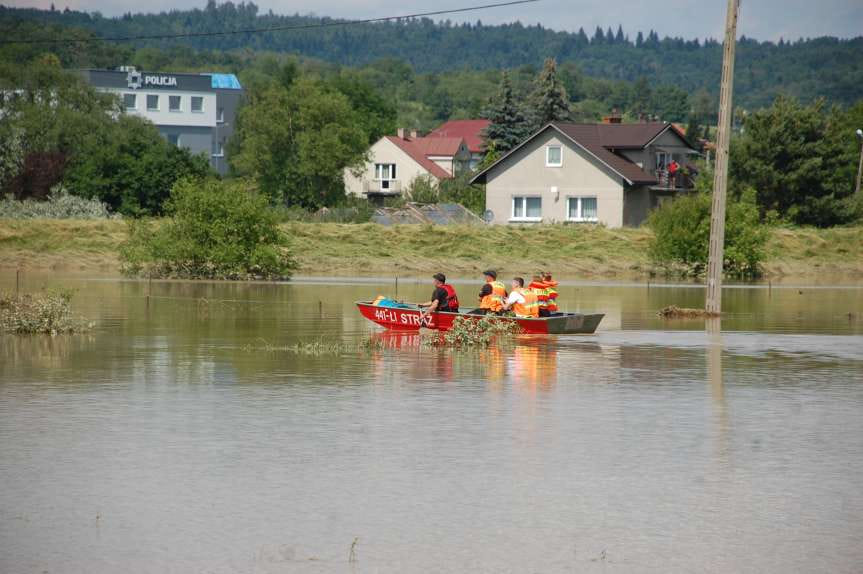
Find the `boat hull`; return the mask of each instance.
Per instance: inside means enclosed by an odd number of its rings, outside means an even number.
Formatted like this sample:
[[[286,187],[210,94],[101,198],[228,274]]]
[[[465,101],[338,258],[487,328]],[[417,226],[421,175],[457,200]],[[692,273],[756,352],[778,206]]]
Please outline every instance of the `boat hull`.
[[[422,328],[426,328],[445,331],[451,328],[456,318],[461,317],[479,319],[483,316],[460,313],[438,312],[429,313],[423,318],[421,310],[414,308],[396,308],[375,306],[368,302],[356,302],[357,306],[362,315],[371,321],[387,329],[403,331],[416,331]],[[548,317],[532,318],[500,317],[500,319],[517,323],[525,334],[589,334],[594,333],[605,314],[564,313]]]

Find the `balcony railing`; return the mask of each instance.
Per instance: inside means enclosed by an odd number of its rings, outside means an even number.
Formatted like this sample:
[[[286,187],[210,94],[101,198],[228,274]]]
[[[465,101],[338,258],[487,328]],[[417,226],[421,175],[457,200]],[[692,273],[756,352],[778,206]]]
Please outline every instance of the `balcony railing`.
[[[377,194],[400,195],[402,192],[401,182],[397,180],[387,180],[383,181],[379,180],[363,180],[363,194]]]
[[[691,175],[686,174],[679,170],[673,175],[668,172],[668,170],[658,169],[655,173],[657,181],[656,187],[667,189],[692,189],[694,186],[694,181]]]

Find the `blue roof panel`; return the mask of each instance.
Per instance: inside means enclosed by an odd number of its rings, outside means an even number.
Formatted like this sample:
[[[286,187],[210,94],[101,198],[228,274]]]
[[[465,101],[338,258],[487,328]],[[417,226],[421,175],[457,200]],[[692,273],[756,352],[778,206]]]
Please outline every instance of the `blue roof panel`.
[[[235,74],[213,74],[209,74],[211,78],[211,87],[215,89],[234,89],[241,90],[242,88]]]

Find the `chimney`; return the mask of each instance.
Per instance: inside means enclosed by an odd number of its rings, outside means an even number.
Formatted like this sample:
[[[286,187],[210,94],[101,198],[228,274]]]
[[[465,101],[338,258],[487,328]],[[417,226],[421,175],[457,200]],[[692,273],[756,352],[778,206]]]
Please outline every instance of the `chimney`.
[[[405,129],[403,128],[397,128],[397,137],[400,139],[404,139],[405,137]]]

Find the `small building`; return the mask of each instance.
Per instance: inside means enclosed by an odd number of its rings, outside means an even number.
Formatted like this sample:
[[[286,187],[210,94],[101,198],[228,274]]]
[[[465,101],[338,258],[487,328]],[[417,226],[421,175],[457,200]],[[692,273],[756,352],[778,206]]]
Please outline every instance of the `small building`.
[[[468,147],[470,154],[470,159],[468,167],[471,170],[475,170],[482,161],[485,155],[485,130],[489,127],[490,121],[486,119],[467,119],[465,120],[453,120],[446,122],[429,133],[427,137],[444,137],[464,139]]]
[[[404,129],[399,129],[397,135],[383,137],[370,147],[368,161],[358,170],[346,169],[344,174],[345,188],[348,194],[378,200],[387,197],[400,196],[406,193],[417,178],[428,177],[435,181],[439,181],[450,178],[466,169],[470,159],[470,152],[463,138],[435,137],[421,137],[415,132],[406,133]]]
[[[194,154],[205,154],[214,169],[222,174],[227,173],[228,167],[226,150],[228,141],[234,131],[236,112],[243,95],[243,89],[234,74],[206,73],[202,74],[150,72],[139,71],[132,67],[127,66],[112,70],[90,69],[80,71],[85,80],[98,90],[117,94],[121,99],[126,112],[149,119],[167,140],[175,145],[187,148]]]
[[[494,223],[575,222],[602,223],[610,227],[637,226],[645,221],[650,210],[679,193],[691,190],[694,167],[689,160],[698,153],[679,130],[669,123],[653,122],[627,124],[610,122],[594,124],[550,123],[473,178],[472,183],[486,183],[486,204],[488,219]]]

